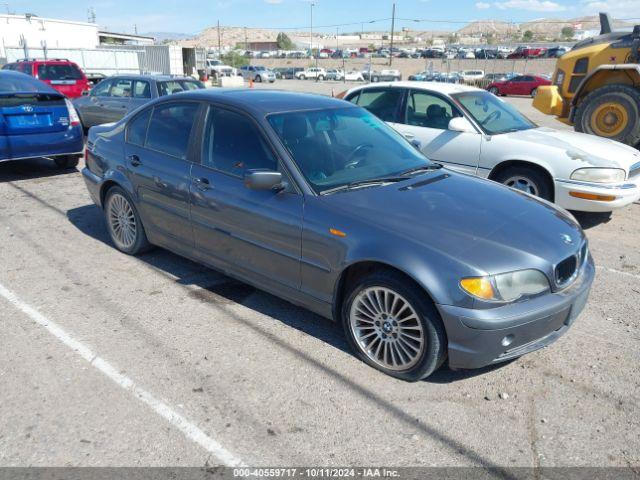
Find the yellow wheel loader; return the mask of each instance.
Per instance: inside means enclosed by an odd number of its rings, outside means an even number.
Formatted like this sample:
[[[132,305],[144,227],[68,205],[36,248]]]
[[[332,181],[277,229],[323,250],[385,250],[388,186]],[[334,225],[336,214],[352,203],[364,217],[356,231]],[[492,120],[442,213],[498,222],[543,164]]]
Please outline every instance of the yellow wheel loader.
[[[636,25],[631,32],[613,32],[611,28],[612,23],[608,14],[600,13],[601,30],[599,35],[579,42],[568,52],[558,59],[551,86],[539,87],[533,103],[534,107],[546,114],[557,116],[560,121],[574,126],[576,131],[593,134],[622,142],[634,146],[640,146],[640,25]]]

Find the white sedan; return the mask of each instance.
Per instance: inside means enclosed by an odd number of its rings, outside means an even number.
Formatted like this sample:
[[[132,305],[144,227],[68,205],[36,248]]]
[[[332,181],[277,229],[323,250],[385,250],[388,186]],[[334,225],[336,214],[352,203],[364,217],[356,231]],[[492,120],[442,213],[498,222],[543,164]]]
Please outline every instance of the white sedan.
[[[394,82],[353,88],[344,94],[344,99],[364,107],[385,121],[420,148],[427,157],[455,170],[488,178],[556,203],[565,209],[592,212],[608,212],[627,205],[640,199],[640,152],[618,142],[586,134],[538,127],[507,102],[483,90],[462,85],[426,82]]]

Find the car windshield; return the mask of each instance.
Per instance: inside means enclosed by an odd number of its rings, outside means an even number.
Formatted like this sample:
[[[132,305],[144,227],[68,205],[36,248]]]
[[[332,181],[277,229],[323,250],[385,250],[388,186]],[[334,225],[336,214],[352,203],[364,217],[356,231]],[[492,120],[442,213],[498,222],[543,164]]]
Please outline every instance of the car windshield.
[[[181,92],[183,91],[187,91],[206,88],[201,82],[193,80],[171,80],[173,81],[158,82],[159,95],[164,96]]]
[[[516,108],[492,94],[484,91],[472,91],[454,94],[452,96],[480,126],[487,134],[498,134],[535,128],[538,126],[532,122],[519,112]]]
[[[303,174],[317,193],[358,182],[396,176],[409,170],[432,167],[434,164],[427,159],[403,137],[372,114],[362,108],[349,107],[345,108],[274,114],[268,116],[268,121],[292,156]]]

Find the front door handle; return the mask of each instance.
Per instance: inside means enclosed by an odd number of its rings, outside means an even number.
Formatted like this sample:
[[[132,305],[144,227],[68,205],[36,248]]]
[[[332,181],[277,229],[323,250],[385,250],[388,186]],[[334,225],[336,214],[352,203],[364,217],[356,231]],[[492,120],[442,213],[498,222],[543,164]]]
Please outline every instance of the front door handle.
[[[415,137],[415,135],[411,133],[407,132],[404,132],[403,134],[405,138],[410,139],[416,138]]]
[[[208,190],[210,188],[210,184],[209,180],[205,177],[202,177],[198,178],[194,178],[194,182],[197,188],[202,191]]]
[[[128,160],[129,160],[131,165],[134,167],[140,166],[142,163],[138,155],[133,154],[128,156]]]

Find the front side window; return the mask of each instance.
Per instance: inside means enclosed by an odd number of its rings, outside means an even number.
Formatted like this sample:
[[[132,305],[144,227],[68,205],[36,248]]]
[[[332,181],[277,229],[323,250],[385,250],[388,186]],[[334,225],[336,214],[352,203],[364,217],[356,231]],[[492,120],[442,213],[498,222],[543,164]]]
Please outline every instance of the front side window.
[[[313,189],[318,193],[352,183],[396,175],[415,168],[428,167],[432,164],[398,133],[373,114],[364,109],[349,107],[345,108],[273,114],[268,117],[268,121],[286,148]]]
[[[91,91],[90,95],[93,96],[99,96],[104,97],[109,95],[109,92],[112,81],[108,80],[103,80],[95,86]]]
[[[402,90],[393,88],[391,89],[363,89],[355,99],[356,104],[366,109],[384,121],[395,122],[398,108],[402,95]]]
[[[165,154],[185,160],[187,156],[190,135],[193,127],[199,106],[197,103],[189,102],[182,103],[171,103],[158,105],[153,110],[147,134],[145,147]]]
[[[508,103],[489,93],[484,91],[472,91],[454,94],[452,96],[480,126],[485,133],[492,135],[535,128],[535,124],[523,115],[514,107]]]
[[[230,175],[241,177],[246,170],[255,169],[277,170],[277,161],[260,132],[252,121],[246,116],[223,109],[212,108],[209,113],[205,130],[205,138],[202,164],[206,166]]]
[[[436,95],[430,93],[419,91],[412,91],[407,100],[404,123],[410,125],[444,130],[448,128],[449,121],[454,117],[461,116],[457,109],[444,99]]]

